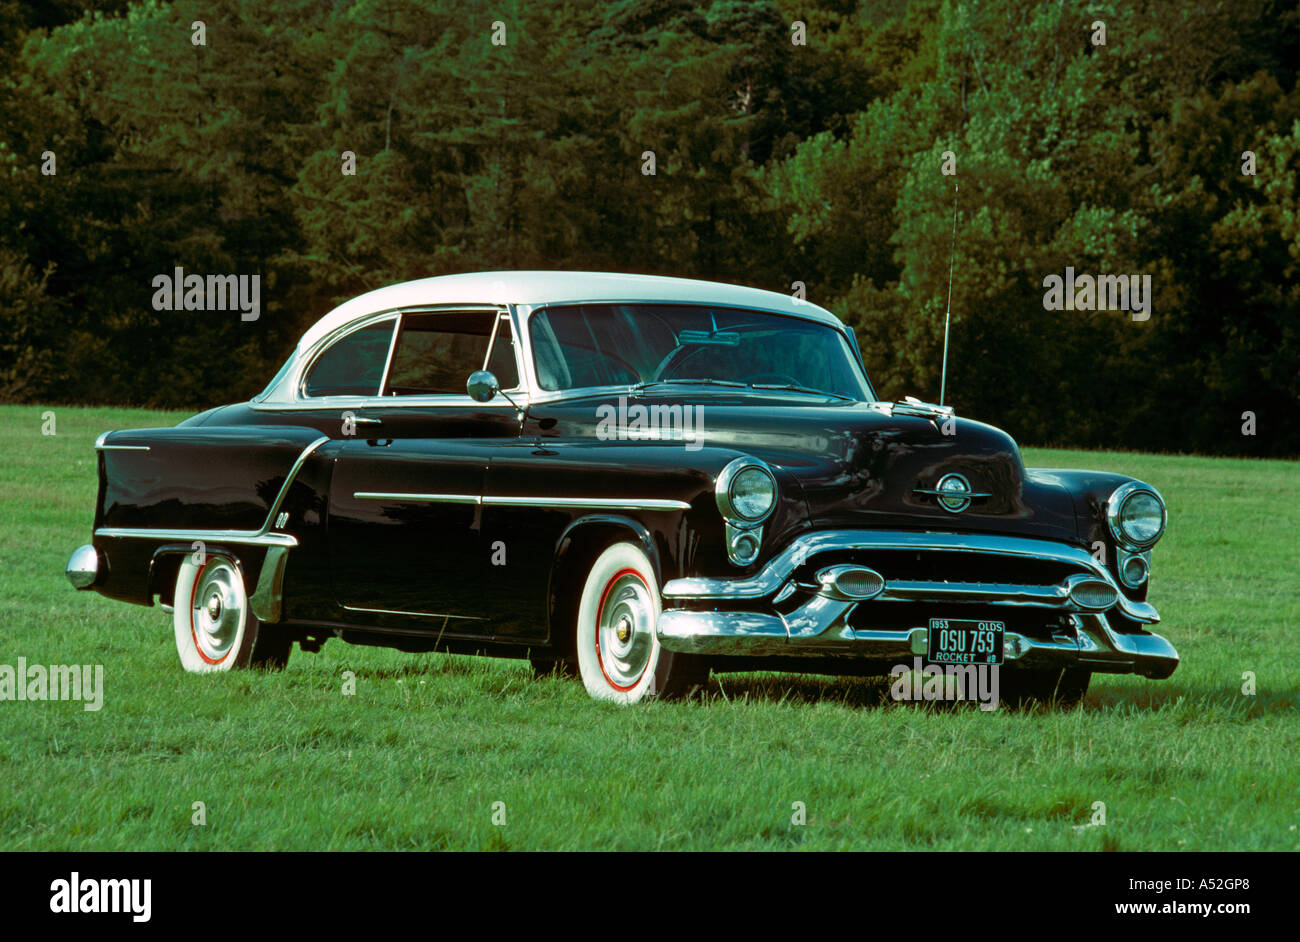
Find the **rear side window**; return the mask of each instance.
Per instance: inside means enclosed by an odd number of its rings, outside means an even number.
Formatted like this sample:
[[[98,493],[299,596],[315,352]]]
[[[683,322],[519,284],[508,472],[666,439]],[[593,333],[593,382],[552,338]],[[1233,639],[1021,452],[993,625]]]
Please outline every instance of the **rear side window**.
[[[364,327],[343,337],[317,357],[303,381],[303,393],[310,397],[349,395],[360,396],[377,396],[382,381],[395,323],[395,317]]]
[[[467,379],[472,372],[486,368],[495,373],[502,388],[509,389],[517,385],[518,379],[509,320],[494,311],[479,312],[448,312],[403,315],[385,389],[385,395],[465,394]]]

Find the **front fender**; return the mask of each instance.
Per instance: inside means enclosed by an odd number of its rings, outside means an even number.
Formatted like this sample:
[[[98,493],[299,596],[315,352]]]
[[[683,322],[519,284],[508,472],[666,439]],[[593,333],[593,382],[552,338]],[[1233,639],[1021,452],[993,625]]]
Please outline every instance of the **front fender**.
[[[1078,530],[1085,547],[1096,557],[1099,546],[1104,554],[1106,567],[1127,597],[1137,601],[1145,601],[1148,593],[1149,580],[1136,589],[1125,586],[1118,575],[1119,549],[1107,523],[1107,501],[1118,487],[1138,480],[1130,476],[1111,472],[1070,469],[1028,469],[1027,478],[1061,486],[1070,494],[1074,504]]]

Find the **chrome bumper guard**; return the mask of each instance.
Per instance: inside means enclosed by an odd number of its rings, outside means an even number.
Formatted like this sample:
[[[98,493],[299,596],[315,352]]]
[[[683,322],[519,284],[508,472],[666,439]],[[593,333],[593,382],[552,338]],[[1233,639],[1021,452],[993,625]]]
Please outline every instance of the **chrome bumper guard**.
[[[824,586],[793,611],[717,610],[673,607],[674,603],[712,603],[715,609],[729,601],[774,601],[790,594],[795,588],[790,576],[816,553],[860,549],[898,549],[1044,559],[1071,564],[1094,582],[1103,581],[1116,589],[1116,608],[1130,620],[1148,625],[1159,621],[1158,612],[1149,603],[1127,600],[1104,567],[1082,548],[1040,539],[983,535],[860,530],[816,532],[799,537],[752,576],[736,579],[687,578],[672,580],[664,586],[665,605],[656,632],[665,649],[688,653],[747,656],[844,656],[897,663],[927,653],[928,631],[923,625],[907,629],[856,629],[847,624],[850,611],[882,601],[988,604],[993,610],[1006,605],[1064,612],[1073,631],[1057,630],[1049,641],[1009,631],[1005,634],[1004,660],[1023,667],[1077,666],[1099,672],[1140,674],[1152,678],[1168,677],[1178,665],[1178,654],[1166,639],[1153,633],[1123,633],[1112,629],[1103,612],[1083,610],[1069,594],[1074,575],[1058,586],[905,581],[891,584],[885,572],[883,588],[870,599],[846,599]]]

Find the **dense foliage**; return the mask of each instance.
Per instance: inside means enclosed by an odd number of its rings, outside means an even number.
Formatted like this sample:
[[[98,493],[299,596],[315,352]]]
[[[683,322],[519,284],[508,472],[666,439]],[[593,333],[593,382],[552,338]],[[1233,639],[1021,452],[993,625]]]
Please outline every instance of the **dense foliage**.
[[[795,283],[854,325],[880,394],[937,399],[956,183],[960,186],[948,398],[964,414],[998,423],[1025,442],[1255,454],[1300,454],[1300,199],[1300,22],[1291,0],[1078,3],[1017,0],[817,0],[813,3],[686,0],[458,3],[412,0],[20,1],[0,3],[0,399],[202,406],[245,397],[266,383],[303,328],[343,298],[395,281],[456,271],[527,268],[623,270],[716,278],[791,292]],[[189,272],[261,275],[262,316],[154,310],[152,279],[179,266]],[[1045,310],[1044,278],[1069,266],[1078,272],[1150,275],[1151,314]],[[1258,434],[1242,434],[1247,411]]]

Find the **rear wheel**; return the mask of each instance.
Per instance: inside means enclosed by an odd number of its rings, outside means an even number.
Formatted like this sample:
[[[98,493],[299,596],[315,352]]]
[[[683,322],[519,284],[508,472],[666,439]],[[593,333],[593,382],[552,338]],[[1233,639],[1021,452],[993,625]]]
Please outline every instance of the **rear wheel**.
[[[658,583],[651,563],[640,548],[630,543],[615,543],[602,552],[593,563],[583,587],[578,608],[574,648],[579,673],[587,690],[595,698],[630,704],[649,698],[687,695],[705,684],[708,672],[698,658],[665,650],[659,643],[655,630],[661,607]]]
[[[1081,702],[1088,689],[1092,672],[1075,668],[1051,669],[1030,669],[1002,668],[999,673],[999,700],[1013,707],[1026,705],[1033,701],[1053,704],[1063,707],[1072,707]]]
[[[264,625],[252,614],[241,569],[233,558],[209,554],[201,565],[188,556],[181,565],[178,573],[173,602],[174,634],[180,662],[186,671],[196,673],[222,672],[237,668],[282,669],[287,662],[293,638]]]

